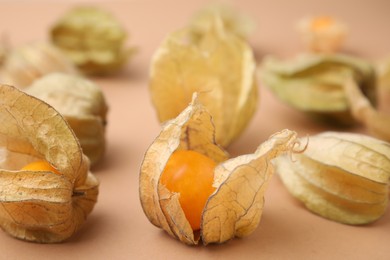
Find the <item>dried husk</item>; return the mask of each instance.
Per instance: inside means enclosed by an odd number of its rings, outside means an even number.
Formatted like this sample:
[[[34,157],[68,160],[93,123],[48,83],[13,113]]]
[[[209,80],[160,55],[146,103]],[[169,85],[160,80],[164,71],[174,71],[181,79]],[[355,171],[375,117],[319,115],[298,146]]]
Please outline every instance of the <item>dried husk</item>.
[[[299,20],[297,25],[297,29],[300,34],[303,43],[305,47],[308,51],[330,53],[337,52],[341,47],[344,42],[346,35],[348,30],[346,25],[341,21],[333,17],[327,16],[307,16]],[[322,25],[318,26],[315,25],[322,22]]]
[[[64,52],[76,65],[83,72],[87,74],[107,74],[119,70],[127,61],[130,56],[134,51],[134,49],[125,47],[127,32],[111,13],[99,8],[90,6],[83,6],[74,8],[70,10],[54,24],[50,32],[52,42]]]
[[[206,106],[213,118],[216,129],[216,137],[217,143],[225,147],[238,137],[248,124],[255,111],[257,100],[257,83],[255,77],[255,70],[256,66],[252,50],[247,43],[225,29],[221,21],[217,19],[212,28],[202,34],[194,34],[189,27],[170,34],[156,52],[153,58],[150,75],[150,94],[160,122],[164,122],[174,118],[179,115],[181,111],[185,109],[190,101],[194,92],[200,92],[199,98],[202,104]]]
[[[254,29],[254,22],[247,16],[239,12],[239,11],[228,5],[219,3],[218,4],[214,3],[203,8],[196,12],[192,18],[190,22],[190,26],[194,32],[202,34],[210,30],[215,22],[215,19],[220,19],[227,30],[235,34],[243,39],[247,39]]]
[[[2,58],[0,60],[0,83],[14,86],[22,89],[28,86],[35,80],[50,73],[57,72],[61,72],[71,74],[77,74],[77,70],[69,59],[65,57],[59,49],[49,43],[37,42],[35,43],[26,44],[16,48],[5,51]]]
[[[107,122],[107,115],[108,107],[102,90],[93,82],[85,78],[78,76],[59,73],[52,73],[37,80],[30,86],[26,90],[26,92],[48,103],[60,112],[62,116],[66,119],[78,138],[84,153],[90,160],[92,166],[99,162],[103,157],[105,150],[105,129]]]
[[[346,80],[345,87],[345,92],[354,117],[358,121],[365,125],[372,134],[379,138],[388,142],[390,142],[390,117],[389,115],[377,110],[364,95],[361,90],[351,78]]]
[[[387,209],[389,201],[390,169],[390,144],[377,139],[359,134],[331,132],[327,132],[310,137],[305,153],[294,155],[293,161],[283,155],[275,160],[276,169],[283,182],[292,195],[304,203],[309,210],[325,218],[342,223],[356,225],[370,223],[381,217]]]
[[[0,176],[0,225],[2,229],[12,236],[24,240],[43,243],[51,243],[64,241],[79,230],[96,203],[98,192],[98,181],[89,171],[89,159],[83,155],[81,148],[73,132],[61,115],[49,105],[13,87],[6,85],[0,85],[0,147],[1,151]],[[38,160],[46,160],[61,173],[59,174],[47,171],[35,171],[19,170],[26,164]]]
[[[216,144],[214,137],[214,128],[211,115],[207,111],[198,101],[195,95],[190,105],[176,118],[166,123],[160,134],[146,152],[140,173],[140,200],[145,213],[152,224],[163,229],[172,236],[189,245],[197,244],[200,238],[204,244],[215,243],[223,243],[235,237],[242,237],[251,234],[257,227],[261,218],[264,201],[264,192],[273,173],[273,168],[269,160],[287,151],[292,151],[296,140],[296,132],[285,130],[276,134],[260,146],[255,153],[227,160],[227,154],[221,147]],[[173,151],[185,149],[197,151],[213,159],[219,165],[215,168],[213,185],[216,189],[207,202],[202,215],[200,235],[194,233],[184,214],[179,202],[180,194],[170,192],[160,182],[160,177]]]
[[[265,86],[271,89],[278,98],[295,108],[323,120],[341,125],[349,125],[356,122],[351,114],[351,108],[344,91],[346,80],[353,75],[353,79],[370,102],[374,107],[376,104],[376,86],[374,69],[369,63],[361,59],[340,54],[302,54],[290,60],[280,60],[273,57],[269,57],[265,58],[260,71],[262,81]]]

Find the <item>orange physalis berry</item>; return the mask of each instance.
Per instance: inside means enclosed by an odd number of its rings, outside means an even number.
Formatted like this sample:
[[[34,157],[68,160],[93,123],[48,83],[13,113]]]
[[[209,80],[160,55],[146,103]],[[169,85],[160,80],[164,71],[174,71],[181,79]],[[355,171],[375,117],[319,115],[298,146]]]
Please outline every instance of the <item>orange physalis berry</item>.
[[[173,153],[168,161],[160,178],[161,183],[170,191],[180,193],[179,201],[187,219],[189,222],[193,230],[199,230],[201,219],[203,209],[208,199],[215,189],[212,185],[214,177],[214,171],[216,164],[211,158],[197,152],[189,150],[181,150]]]
[[[21,170],[38,171],[50,171],[56,174],[60,174],[61,173],[46,161],[36,161],[31,163],[30,163],[24,166]]]
[[[334,20],[332,17],[326,16],[322,16],[315,18],[312,22],[311,26],[313,31],[326,29],[333,25],[334,24]]]

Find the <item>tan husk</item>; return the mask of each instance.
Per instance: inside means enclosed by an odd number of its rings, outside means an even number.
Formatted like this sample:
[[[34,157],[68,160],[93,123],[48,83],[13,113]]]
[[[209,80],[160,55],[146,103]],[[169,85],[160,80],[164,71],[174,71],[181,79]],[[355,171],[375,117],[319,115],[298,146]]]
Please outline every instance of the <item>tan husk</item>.
[[[178,199],[181,194],[169,192],[159,181],[160,177],[171,154],[177,150],[192,150],[202,153],[215,161],[218,165],[214,173],[214,186],[216,190],[210,197],[203,211],[200,234],[202,240],[204,244],[225,242],[235,237],[240,237],[248,235],[254,231],[260,221],[264,200],[264,193],[273,171],[270,160],[283,152],[292,151],[296,140],[296,133],[288,130],[283,131],[274,135],[259,147],[255,153],[227,160],[227,153],[214,142],[214,128],[211,117],[205,108],[199,103],[195,94],[192,102],[178,117],[166,123],[160,134],[146,152],[140,173],[140,200],[145,213],[151,223],[165,230],[172,236],[189,245],[197,244],[200,238],[194,233],[182,210]]]
[[[5,51],[3,56],[0,60],[0,84],[8,84],[20,88],[24,88],[31,84],[35,80],[47,74],[54,72],[61,72],[71,74],[77,74],[77,70],[70,61],[63,55],[59,49],[48,43],[37,42],[23,45],[16,48]]]
[[[389,200],[390,170],[390,145],[380,140],[359,134],[330,132],[326,132],[315,136],[310,137],[308,146],[305,153],[294,155],[294,162],[285,156],[280,157],[275,160],[276,170],[287,188],[295,197],[302,201],[309,210],[326,218],[339,222],[349,224],[365,224],[375,221],[383,215],[387,208]]]
[[[72,128],[78,138],[84,153],[89,157],[92,167],[101,160],[104,154],[105,148],[105,127],[107,123],[107,115],[108,107],[103,92],[98,86],[88,79],[73,75],[68,75],[60,73],[52,73],[37,80],[30,86],[26,90],[26,92],[50,104],[62,114]]]
[[[211,117],[204,107],[194,101],[175,119],[167,122],[164,126],[160,134],[149,148],[145,155],[141,168],[140,179],[140,197],[142,206],[145,213],[151,223],[167,231],[170,235],[175,237],[187,244],[196,244],[192,230],[178,202],[178,195],[170,193],[164,186],[159,183],[160,176],[171,154],[176,150],[183,149],[196,151],[208,156],[217,162],[221,162],[227,159],[227,153],[215,143],[214,136],[214,127],[211,121]]]
[[[255,76],[255,70],[256,66],[252,50],[246,42],[224,28],[222,21],[217,19],[209,29],[199,34],[194,34],[191,28],[185,28],[170,34],[155,53],[150,70],[150,94],[159,119],[161,123],[174,118],[188,105],[194,92],[203,93],[198,97],[202,103],[212,115],[216,129],[216,141],[225,148],[241,134],[254,114],[257,102],[257,82]]]
[[[98,181],[89,171],[89,159],[82,154],[81,148],[73,132],[60,114],[49,105],[10,86],[0,84],[0,113],[1,117],[0,132],[0,146],[2,157],[0,167],[0,227],[9,234],[19,239],[43,243],[51,243],[63,241],[78,231],[96,202],[98,191]],[[25,164],[39,160],[46,160],[61,173],[57,174],[49,171],[38,171],[20,170]]]
[[[264,203],[264,195],[270,180],[274,172],[271,160],[281,154],[288,152],[295,152],[294,147],[297,141],[297,136],[295,132],[286,129],[273,135],[266,141],[260,145],[254,154],[244,155],[231,159],[220,164],[215,171],[215,180],[213,185],[219,189],[211,195],[205,207],[202,218],[201,236],[204,244],[213,243],[222,243],[234,237],[243,237],[249,235],[255,230],[259,223],[262,215]]]

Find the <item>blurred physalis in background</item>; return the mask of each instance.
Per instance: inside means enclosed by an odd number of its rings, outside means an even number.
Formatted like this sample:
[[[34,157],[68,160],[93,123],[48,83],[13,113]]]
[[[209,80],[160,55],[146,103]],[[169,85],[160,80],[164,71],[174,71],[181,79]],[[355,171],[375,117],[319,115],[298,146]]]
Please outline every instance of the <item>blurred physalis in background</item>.
[[[194,14],[190,22],[190,27],[192,27],[193,31],[202,34],[205,32],[209,31],[211,27],[215,24],[215,19],[220,19],[222,22],[225,29],[230,32],[235,34],[241,38],[247,39],[254,30],[255,26],[254,21],[247,16],[241,13],[237,10],[232,7],[228,5],[218,4],[212,4],[201,9]]]
[[[298,21],[297,29],[301,36],[302,41],[306,49],[310,51],[317,52],[323,52],[328,53],[337,52],[342,46],[344,42],[347,31],[347,26],[341,21],[331,16],[312,16],[308,17],[304,17]]]
[[[53,72],[60,72],[70,74],[78,74],[78,71],[72,63],[60,50],[50,43],[42,42],[25,43],[16,47],[0,46],[0,83],[11,85],[21,89],[25,88],[31,84],[35,80]]]
[[[264,58],[260,68],[260,77],[263,85],[267,87],[281,100],[321,121],[325,121],[332,124],[348,126],[353,125],[356,121],[351,112],[351,104],[347,101],[346,86],[351,79],[360,88],[370,105],[376,106],[376,93],[375,74],[374,69],[371,63],[364,59],[344,54],[304,53],[289,59],[282,59],[271,55]]]
[[[52,42],[62,50],[80,69],[84,74],[105,74],[119,70],[123,66],[134,51],[134,48],[125,47],[125,42],[127,35],[125,30],[112,14],[95,7],[77,7],[72,9],[56,22],[52,28],[50,33]]]

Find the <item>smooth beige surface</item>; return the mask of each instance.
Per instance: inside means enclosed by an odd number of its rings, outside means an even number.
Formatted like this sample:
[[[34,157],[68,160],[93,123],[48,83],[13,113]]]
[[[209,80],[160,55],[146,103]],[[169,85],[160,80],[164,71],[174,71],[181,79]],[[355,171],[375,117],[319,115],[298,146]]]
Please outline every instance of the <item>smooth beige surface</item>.
[[[104,161],[93,170],[101,182],[98,203],[81,231],[65,243],[50,245],[21,242],[0,231],[0,259],[390,259],[390,207],[380,220],[368,226],[348,226],[329,221],[312,214],[288,194],[278,177],[274,177],[267,192],[263,218],[257,230],[247,238],[234,240],[222,245],[188,247],[175,240],[149,223],[142,211],[138,196],[138,180],[139,168],[145,151],[159,132],[160,127],[150,100],[148,90],[148,70],[152,54],[167,33],[186,24],[190,16],[208,2],[198,0],[186,1],[174,0],[98,2],[97,4],[114,13],[131,35],[129,44],[138,46],[138,53],[122,73],[106,78],[93,78],[103,88],[110,106],[107,134],[107,151]],[[390,53],[389,14],[390,2],[386,0],[342,1],[269,0],[261,1],[240,0],[232,2],[233,6],[252,17],[257,27],[250,40],[259,60],[266,54],[288,56],[302,50],[293,23],[306,14],[331,14],[343,20],[351,27],[345,50],[374,60]],[[0,1],[0,34],[6,43],[16,45],[27,42],[47,39],[50,26],[61,15],[77,3],[73,1],[26,1]],[[282,104],[260,85],[260,104],[253,120],[247,130],[229,149],[232,156],[244,153],[250,153],[271,134],[284,128],[295,130],[302,136],[328,130],[336,130],[327,126],[317,124],[298,112]],[[389,105],[382,104],[382,109],[390,112]],[[389,103],[390,99],[382,96],[380,101]],[[350,131],[365,131],[356,127]]]

